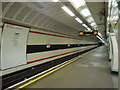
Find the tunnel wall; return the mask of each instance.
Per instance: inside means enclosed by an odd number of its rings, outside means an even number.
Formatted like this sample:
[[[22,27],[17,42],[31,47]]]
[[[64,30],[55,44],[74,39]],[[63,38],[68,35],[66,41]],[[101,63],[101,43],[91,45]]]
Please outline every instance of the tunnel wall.
[[[84,42],[79,38],[69,37],[67,36],[58,34],[46,32],[34,29],[31,29],[28,36],[28,50],[27,59],[28,63],[32,63],[30,62],[34,61],[32,62],[37,61],[35,62],[42,60],[40,59],[51,57],[65,53],[78,50],[82,48],[85,48],[80,46],[84,46],[88,43],[84,44],[86,43],[82,43]],[[54,57],[56,58],[52,58],[45,60],[47,61],[58,58],[65,56],[65,55],[62,55],[63,56]],[[89,44],[96,44],[94,43],[90,43],[89,41]],[[90,46],[85,46],[88,47]],[[39,51],[38,49],[39,47]],[[72,53],[68,53],[70,54]],[[68,55],[67,53],[66,56],[67,55]],[[34,50],[31,50],[32,49]]]
[[[13,72],[17,71],[30,67],[47,62],[53,60],[69,55],[80,52],[85,50],[96,46],[97,44],[97,42],[92,43],[94,42],[87,41],[87,42],[79,38],[73,37],[69,35],[60,34],[46,31],[43,31],[39,29],[29,28],[29,32],[27,41],[26,46],[27,44],[26,58],[27,56],[26,63],[28,64],[25,64],[15,67],[8,68],[2,71],[2,73],[3,75]],[[15,52],[18,53],[20,52]]]
[[[2,28],[3,23],[1,21],[0,24],[0,59],[1,57],[1,40]],[[0,67],[1,69],[1,65],[0,63]],[[0,62],[1,64],[1,59]]]
[[[98,39],[95,37],[86,37],[82,39],[79,36],[79,30],[83,30],[85,28],[78,27],[77,29],[77,26],[73,27],[70,26],[57,20],[42,12],[47,10],[51,7],[52,7],[51,3],[44,3],[44,8],[40,8],[36,7],[36,5],[37,3],[14,2],[2,2],[2,16],[3,22],[10,23],[20,26],[28,27],[29,29],[29,31],[27,40],[26,47],[27,45],[26,52],[26,63],[28,64],[22,64],[22,65],[9,68],[7,68],[4,70],[2,72],[3,75],[9,73],[17,71],[30,67],[47,62],[52,60],[76,53],[89,48],[95,47],[98,42]],[[57,15],[55,14],[53,9],[49,14],[54,14],[54,16],[53,17]],[[60,16],[59,19],[63,19],[65,22],[66,20]],[[50,7],[47,6],[50,4]],[[20,52],[15,52],[18,53]]]
[[[79,23],[75,22],[76,26],[74,23],[68,25],[66,21],[68,20],[64,17],[64,13],[61,17],[61,11],[60,13],[59,11],[60,15],[53,10],[51,9],[53,11],[49,11],[50,13],[48,14],[54,14],[54,16],[50,17],[49,16],[49,15],[42,12],[42,11],[46,11],[53,6],[47,7],[50,5],[46,3],[44,8],[36,8],[35,6],[37,3],[12,2],[3,2],[2,5],[2,21],[5,23],[10,23],[10,24],[29,28],[29,33],[25,35],[27,37],[26,44],[26,51],[24,55],[26,56],[25,63],[20,65],[15,65],[11,67],[5,69],[1,71],[2,73],[0,76],[5,77],[3,78],[3,82],[6,87],[12,85],[16,83],[20,80],[20,81],[37,74],[54,66],[62,63],[68,60],[70,60],[99,46],[98,45],[98,39],[95,37],[89,37],[81,38],[78,33],[79,33],[79,30],[84,30],[84,28],[80,26],[79,28]],[[21,53],[17,51],[15,52],[11,50],[9,53],[5,53],[5,55],[8,59],[9,60],[8,64],[13,61],[11,57],[14,57],[15,55],[7,57],[12,53],[18,54]],[[54,18],[52,17],[55,17],[59,19],[63,19],[64,23]],[[6,47],[8,46],[10,49],[9,44]],[[2,35],[2,40],[3,38],[3,34]],[[16,58],[20,58],[19,56]],[[68,22],[68,23],[72,23],[70,22]],[[4,28],[4,25],[2,27]],[[3,28],[3,32],[4,32],[4,30]],[[14,60],[17,61],[17,59]],[[54,10],[54,5],[53,8]],[[13,40],[9,41],[10,42]],[[5,84],[7,83],[8,85]]]

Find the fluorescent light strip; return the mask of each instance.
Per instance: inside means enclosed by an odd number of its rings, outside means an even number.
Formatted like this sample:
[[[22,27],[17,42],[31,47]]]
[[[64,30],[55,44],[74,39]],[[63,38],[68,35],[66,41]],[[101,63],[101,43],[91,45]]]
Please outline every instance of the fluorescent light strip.
[[[62,6],[64,7],[60,7],[65,11],[71,16],[75,16],[73,12],[69,10],[66,6]]]
[[[80,18],[76,18],[74,19],[80,23],[83,23],[82,20],[78,19]]]
[[[80,13],[83,15],[81,16],[88,17],[86,16],[90,16],[92,17],[90,17],[86,20],[90,23],[92,24],[90,25],[93,26],[94,26],[97,24],[95,23],[93,18],[91,14],[91,13],[87,7],[83,9],[82,9]],[[84,5],[86,5],[85,0],[69,0],[74,7],[78,8]],[[79,23],[83,23],[79,18],[75,18],[75,21],[76,19]],[[84,24],[82,25],[89,30],[90,30],[92,29],[88,28],[88,26]],[[94,23],[92,23],[90,22],[94,22]],[[96,27],[97,27],[98,26],[96,26]]]
[[[92,15],[91,14],[89,10],[87,9],[89,8],[84,8],[86,9],[81,10],[81,14],[85,17]]]
[[[97,23],[93,22],[92,21],[91,26],[95,26],[96,24]]]
[[[82,24],[82,27],[83,25],[86,29],[87,28],[89,27],[85,24]]]
[[[60,0],[51,0],[54,2],[58,2]]]
[[[97,28],[97,26],[95,25],[92,27]]]
[[[89,23],[94,21],[95,20],[91,17],[90,16],[87,20]]]
[[[99,36],[95,36],[104,43],[105,43],[103,39],[102,40]]]
[[[87,30],[92,30],[89,28],[87,28]]]
[[[72,2],[73,5],[77,8],[81,7],[81,6],[85,5],[85,1],[83,0],[70,0],[68,1]]]
[[[100,32],[98,32],[98,34],[102,39],[102,36]]]

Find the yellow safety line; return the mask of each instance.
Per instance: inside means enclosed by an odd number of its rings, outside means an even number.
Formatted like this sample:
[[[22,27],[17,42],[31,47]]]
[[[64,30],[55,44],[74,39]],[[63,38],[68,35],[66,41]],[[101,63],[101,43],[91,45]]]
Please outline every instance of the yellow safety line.
[[[16,89],[14,90],[17,90],[21,88],[23,88],[38,80],[54,72],[60,69],[69,64],[73,62],[82,56],[78,56],[80,57],[76,58],[73,60],[61,66],[50,71],[39,77],[37,77],[37,78],[32,80],[25,84],[21,86],[20,86]]]

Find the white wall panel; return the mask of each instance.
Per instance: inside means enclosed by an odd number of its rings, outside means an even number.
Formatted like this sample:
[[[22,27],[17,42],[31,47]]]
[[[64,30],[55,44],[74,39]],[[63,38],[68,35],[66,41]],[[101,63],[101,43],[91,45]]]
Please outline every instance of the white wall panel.
[[[5,24],[3,31],[1,45],[1,65],[2,63],[1,68],[2,70],[21,65],[26,64],[26,45],[27,37],[29,30],[29,28],[25,28],[25,27],[18,26],[7,24]]]
[[[8,70],[4,70],[3,73],[4,74],[5,74],[19,70],[25,69],[26,68],[31,67],[35,65],[40,64],[53,60],[69,55],[75,53],[79,52],[79,51],[63,55],[57,57],[51,58],[36,62],[30,64],[26,64],[27,62],[34,61],[40,59],[65,53],[78,50],[81,49],[81,52],[82,50],[90,48],[95,46],[80,47],[72,48],[57,50],[41,52],[27,54],[27,61],[26,58],[26,44],[27,42],[27,45],[39,45],[56,44],[82,44],[87,43],[86,41],[82,40],[73,39],[60,37],[47,35],[34,33],[30,32],[28,33],[29,30],[28,28],[21,27],[17,26],[9,25],[6,24],[4,28],[2,44],[2,55],[4,58],[4,60],[2,56],[2,60],[3,69],[6,69]],[[19,38],[14,35],[16,32],[16,31],[20,33],[24,36],[19,39],[21,39],[20,43],[21,42],[23,46],[22,47],[17,47],[16,49],[16,43],[14,42],[18,41],[14,39],[17,38]],[[40,32],[51,34],[64,36],[67,37],[72,37],[72,36],[60,34],[46,31],[39,30],[35,29],[31,29],[30,31],[35,31]],[[27,33],[28,34],[28,41],[26,42],[27,37]],[[19,66],[18,68],[14,66]],[[19,56],[22,55],[22,57]],[[9,67],[13,67],[14,68],[12,68]],[[11,69],[9,69],[6,68],[10,68]],[[21,44],[19,45],[21,46]],[[24,48],[24,52],[23,50]],[[25,41],[22,41],[23,40]],[[6,47],[8,48],[5,48]],[[6,56],[8,57],[5,57]]]
[[[1,21],[0,23],[0,59],[1,57],[1,39],[2,31],[2,27],[3,23]],[[0,61],[0,70],[1,68],[1,59]]]
[[[117,39],[115,33],[110,33],[109,40],[110,38],[110,44],[112,48],[110,50],[111,57],[110,55],[111,63],[111,71],[115,71],[118,72],[118,55],[119,57],[118,52],[118,46]]]
[[[2,75],[3,75],[13,72],[21,70],[27,68],[40,64],[50,61],[55,59],[54,57],[54,59],[52,58],[50,59],[44,60],[42,61],[29,64],[21,65],[22,66],[12,68],[5,70],[2,71]],[[91,48],[96,46],[95,44],[94,46],[90,46],[86,47],[87,48],[86,49]],[[34,55],[32,56],[32,54],[29,54],[29,59],[31,57],[36,57]],[[61,55],[59,58],[62,57]],[[83,49],[81,50],[85,50],[84,49],[86,48]],[[57,60],[58,57],[56,57]],[[64,52],[63,51],[63,53],[64,53]],[[37,52],[37,54],[38,54],[38,53]],[[31,56],[30,57],[30,55],[31,55]],[[31,58],[31,59],[32,59],[33,58]]]
[[[1,21],[0,24],[0,42],[1,44],[1,40],[2,28],[3,23]]]
[[[67,49],[57,50],[44,52],[36,53],[27,54],[27,61],[29,61],[27,62],[36,60],[49,57],[62,54],[64,53],[71,52],[76,50],[81,50],[81,51],[86,48],[90,48],[88,47],[76,47],[78,48]],[[56,57],[58,58],[72,54],[74,53],[71,53],[64,55]],[[57,58],[53,58],[51,59],[55,59]],[[80,51],[78,51],[78,52],[79,52]],[[76,52],[75,51],[75,53],[76,53]]]
[[[83,41],[81,40],[74,39],[59,37],[54,36],[39,34],[35,33],[31,33],[30,31],[28,38],[28,45],[40,45],[49,44],[47,43],[52,44],[77,44]],[[47,31],[42,31],[34,29],[31,29],[31,31],[35,31],[40,32],[51,34],[65,36],[65,35],[58,34],[54,33],[46,32]],[[73,37],[71,36],[66,36],[69,37]]]
[[[74,52],[75,53],[82,51],[85,51],[83,50],[88,49],[96,46],[95,44],[94,46],[80,47],[68,49],[57,50],[44,52],[35,53],[27,54],[27,62],[38,60],[40,59],[49,57],[62,54],[65,53],[74,51],[79,50],[81,51]],[[69,54],[62,55],[57,57],[52,58],[48,59],[51,60],[63,57],[69,55],[74,53],[69,53]]]

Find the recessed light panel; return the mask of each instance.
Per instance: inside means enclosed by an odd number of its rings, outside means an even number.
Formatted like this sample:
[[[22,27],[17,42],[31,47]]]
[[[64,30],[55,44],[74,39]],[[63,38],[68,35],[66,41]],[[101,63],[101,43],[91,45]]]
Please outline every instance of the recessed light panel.
[[[89,10],[87,9],[89,8],[84,8],[86,9],[81,10],[81,14],[85,17],[92,15],[91,14]]]
[[[85,24],[82,24],[82,27],[83,25],[86,29],[87,28],[89,27]]]
[[[83,23],[82,20],[78,19],[80,18],[76,18],[74,19],[80,23]]]
[[[94,21],[95,20],[91,17],[90,16],[87,20],[89,23]]]
[[[84,5],[85,5],[85,1],[83,0],[68,0],[77,8],[78,8]]]
[[[58,2],[60,0],[51,0],[54,2]]]

